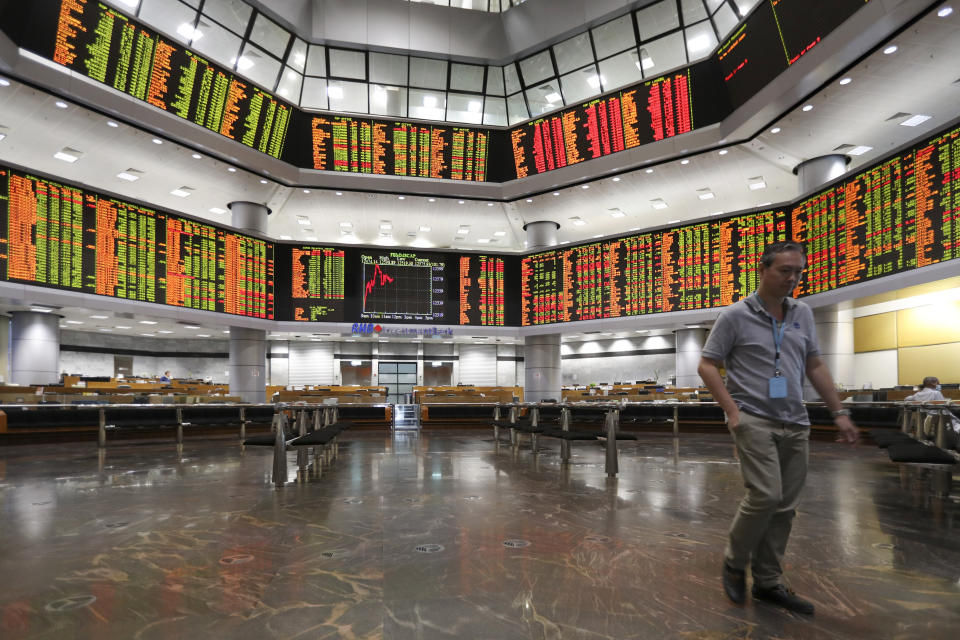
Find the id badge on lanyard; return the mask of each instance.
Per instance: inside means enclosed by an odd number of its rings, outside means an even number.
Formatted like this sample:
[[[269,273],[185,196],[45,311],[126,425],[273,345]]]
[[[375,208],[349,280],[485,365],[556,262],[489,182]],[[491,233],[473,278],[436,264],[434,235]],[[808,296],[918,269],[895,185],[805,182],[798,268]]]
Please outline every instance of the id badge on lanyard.
[[[771,316],[772,329],[776,352],[774,366],[774,375],[768,381],[768,397],[772,399],[779,399],[786,398],[788,389],[787,379],[783,377],[780,368],[780,361],[782,342],[786,327],[786,316],[781,324]]]

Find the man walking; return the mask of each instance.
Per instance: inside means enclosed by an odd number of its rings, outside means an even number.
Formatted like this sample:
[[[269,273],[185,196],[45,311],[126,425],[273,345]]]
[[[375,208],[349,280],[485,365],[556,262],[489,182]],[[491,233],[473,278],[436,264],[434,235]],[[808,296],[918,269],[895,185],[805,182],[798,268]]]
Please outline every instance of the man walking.
[[[807,305],[790,297],[807,264],[803,246],[794,242],[778,242],[766,246],[759,267],[759,286],[753,294],[722,311],[704,346],[698,372],[715,399],[723,409],[739,454],[741,471],[747,491],[731,527],[722,570],[723,587],[729,599],[740,605],[746,598],[746,567],[750,565],[753,578],[752,596],[798,613],[813,614],[814,605],[796,595],[782,583],[782,562],[795,513],[806,478],[810,421],[802,400],[803,379],[805,375],[830,409],[842,440],[855,444],[859,433],[839,400],[828,368],[819,357],[813,313]],[[726,383],[718,370],[723,365],[726,370]]]

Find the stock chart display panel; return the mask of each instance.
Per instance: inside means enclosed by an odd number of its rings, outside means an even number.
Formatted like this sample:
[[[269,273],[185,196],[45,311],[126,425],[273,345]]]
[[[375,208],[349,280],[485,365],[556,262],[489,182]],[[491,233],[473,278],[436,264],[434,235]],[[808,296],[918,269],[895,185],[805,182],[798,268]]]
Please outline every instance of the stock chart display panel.
[[[743,104],[788,67],[796,62],[831,32],[866,4],[867,0],[764,0],[717,50],[716,57],[734,109]]]
[[[490,149],[491,131],[452,126],[442,126],[389,121],[333,115],[316,116],[303,114],[298,118],[302,121],[294,127],[297,139],[310,141],[310,159],[302,158],[296,163],[319,170],[483,182],[487,180],[487,165]]]
[[[730,304],[752,292],[757,284],[756,262],[765,244],[788,238],[787,217],[782,210],[746,214],[732,218],[682,226],[535,254],[523,258],[521,264],[521,322],[524,326],[709,308]]]
[[[365,249],[359,252],[362,287],[359,314],[360,319],[369,321],[416,322],[430,321],[445,324],[452,323],[456,321],[447,302],[449,288],[453,282],[447,278],[447,256],[402,250],[381,251]]]
[[[509,134],[516,178],[522,178],[601,157],[691,131],[696,126],[702,126],[720,120],[726,113],[724,96],[717,93],[707,75],[712,67],[711,63],[701,63],[669,75],[650,80],[563,110],[510,129]],[[702,88],[704,97],[695,103],[703,106],[703,111],[695,110],[692,95],[699,95]]]
[[[881,162],[794,205],[791,211],[792,239],[806,244],[808,253],[807,276],[798,288],[798,295],[809,295],[960,257],[960,128],[953,128]]]
[[[280,158],[284,149],[292,107],[243,79],[174,42],[150,30],[107,5],[92,0],[63,0],[59,2],[11,3],[3,15],[4,23],[30,25],[26,28],[11,30],[10,34],[19,44],[92,79],[276,158]]]
[[[274,318],[274,272],[272,243],[17,170],[0,166],[0,278],[9,281],[94,294],[267,319]]]

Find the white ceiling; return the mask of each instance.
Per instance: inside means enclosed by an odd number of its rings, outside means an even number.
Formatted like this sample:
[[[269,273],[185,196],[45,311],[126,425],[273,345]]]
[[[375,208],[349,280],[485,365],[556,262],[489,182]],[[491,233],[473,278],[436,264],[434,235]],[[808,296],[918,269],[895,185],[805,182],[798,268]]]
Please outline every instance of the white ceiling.
[[[153,135],[124,124],[111,128],[105,116],[72,103],[64,109],[55,106],[59,98],[12,80],[0,89],[0,124],[7,135],[0,143],[0,161],[212,222],[230,225],[231,214],[209,212],[237,199],[261,202],[272,208],[268,230],[272,238],[333,243],[394,244],[401,246],[518,252],[524,251],[524,223],[549,219],[561,224],[557,240],[568,243],[785,202],[800,195],[792,169],[801,161],[829,153],[842,144],[871,146],[873,150],[854,158],[849,169],[855,172],[905,143],[923,136],[960,117],[960,9],[945,17],[937,16],[939,6],[889,43],[898,45],[896,53],[884,55],[882,46],[770,125],[782,128],[776,135],[767,130],[747,142],[729,147],[724,155],[717,149],[536,196],[507,203],[407,195],[310,189],[278,184],[258,174],[220,161],[168,140],[155,145]],[[899,112],[932,116],[918,127],[905,127],[887,118]],[[64,146],[84,152],[78,161],[70,165],[52,156]],[[131,168],[144,172],[133,184],[115,177],[118,172]],[[183,185],[195,189],[187,199],[173,196],[170,191]],[[767,184],[765,189],[749,190],[747,180],[760,176]],[[697,189],[709,188],[717,197],[704,201],[697,198]],[[342,235],[340,222],[352,222],[353,235]],[[660,197],[669,207],[655,211],[650,201]],[[111,328],[90,323],[69,328],[88,329]],[[380,226],[388,220],[392,228],[385,236]],[[306,216],[309,226],[298,224],[297,216]],[[849,77],[851,82],[841,87],[839,77]],[[469,227],[468,234],[457,234],[461,226]],[[809,112],[800,110],[805,103],[814,106]],[[586,224],[573,225],[573,216]]]

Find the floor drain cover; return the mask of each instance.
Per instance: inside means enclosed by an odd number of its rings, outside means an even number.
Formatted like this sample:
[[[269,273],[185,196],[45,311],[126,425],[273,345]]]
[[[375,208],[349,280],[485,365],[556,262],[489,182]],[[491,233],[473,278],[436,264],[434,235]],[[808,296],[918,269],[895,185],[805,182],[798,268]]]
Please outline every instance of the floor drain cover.
[[[359,498],[348,498],[344,500],[344,503],[349,504],[362,504],[363,500]]]
[[[426,544],[415,547],[415,551],[421,553],[435,553],[444,550],[444,546],[437,544]]]
[[[502,542],[504,547],[513,548],[522,548],[527,547],[531,544],[529,541],[520,539],[509,539]]]
[[[219,562],[224,565],[236,565],[245,563],[249,562],[253,560],[254,556],[247,554],[237,554],[239,555],[226,556],[221,558]]]
[[[611,541],[611,538],[601,535],[589,535],[585,536],[585,540],[589,542],[601,544],[605,544]]]
[[[80,595],[53,601],[45,605],[45,610],[53,612],[62,612],[69,611],[89,606],[97,600],[96,596],[90,595]]]

